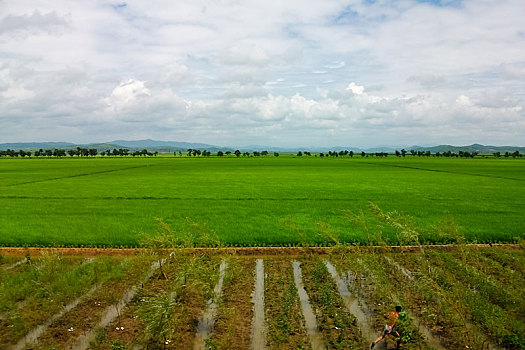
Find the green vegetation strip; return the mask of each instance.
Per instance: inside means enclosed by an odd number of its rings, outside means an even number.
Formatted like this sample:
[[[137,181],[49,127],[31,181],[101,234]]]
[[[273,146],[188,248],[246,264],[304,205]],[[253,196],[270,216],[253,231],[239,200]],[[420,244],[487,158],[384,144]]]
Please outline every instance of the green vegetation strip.
[[[384,212],[405,217],[420,234],[420,241],[426,243],[449,243],[452,238],[439,233],[453,222],[463,240],[471,242],[517,242],[525,237],[525,224],[523,220],[525,189],[525,163],[522,159],[378,158],[261,157],[253,158],[157,158],[90,159],[0,159],[0,204],[4,209],[0,214],[0,246],[139,246],[142,234],[156,234],[158,217],[178,232],[191,231],[192,225],[197,224],[216,234],[222,246],[245,246],[332,245],[338,242],[363,245],[403,243],[396,229],[384,223],[371,208],[371,203]]]

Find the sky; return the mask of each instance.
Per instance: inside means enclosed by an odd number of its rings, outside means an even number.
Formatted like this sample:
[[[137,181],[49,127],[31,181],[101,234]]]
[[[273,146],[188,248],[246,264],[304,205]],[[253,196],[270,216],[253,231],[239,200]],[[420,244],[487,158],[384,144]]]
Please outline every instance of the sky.
[[[286,147],[344,146],[365,147],[451,144],[455,145],[480,144],[525,146],[525,0],[282,0],[144,1],[0,0],[0,142],[64,141],[78,143],[149,139],[207,143],[222,146],[264,145]]]

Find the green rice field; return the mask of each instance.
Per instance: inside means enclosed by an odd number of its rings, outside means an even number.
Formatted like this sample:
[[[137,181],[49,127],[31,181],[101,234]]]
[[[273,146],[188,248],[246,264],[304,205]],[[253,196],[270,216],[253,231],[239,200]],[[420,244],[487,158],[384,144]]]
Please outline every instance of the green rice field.
[[[183,157],[129,158],[0,159],[0,246],[138,246],[144,234],[153,235],[159,231],[159,221],[184,236],[195,239],[195,244],[251,245],[331,245],[337,243],[365,244],[432,243],[448,243],[466,240],[470,242],[515,242],[525,238],[525,161],[518,159],[505,159],[385,158],[323,158],[315,157],[270,156],[247,158],[226,157],[194,158]],[[203,235],[216,238],[212,243],[197,240]]]

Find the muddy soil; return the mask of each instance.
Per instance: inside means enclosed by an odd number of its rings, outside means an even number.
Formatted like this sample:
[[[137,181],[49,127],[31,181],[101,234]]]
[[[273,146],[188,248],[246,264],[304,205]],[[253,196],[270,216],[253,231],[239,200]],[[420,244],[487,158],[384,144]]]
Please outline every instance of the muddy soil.
[[[102,314],[113,305],[134,285],[140,280],[139,276],[143,276],[145,272],[144,270],[146,265],[134,262],[127,275],[113,278],[102,284],[98,285],[92,287],[92,293],[83,297],[81,301],[73,308],[60,317],[55,320],[44,329],[38,340],[38,345],[33,345],[29,347],[32,349],[44,349],[48,348],[67,349],[73,347],[79,337],[89,332],[92,328],[96,326]],[[149,259],[145,263],[149,263]]]
[[[127,348],[131,348],[138,345],[147,342],[144,338],[144,324],[137,315],[137,308],[139,307],[141,300],[166,292],[176,270],[177,264],[164,264],[163,271],[169,279],[163,279],[159,271],[158,271],[150,278],[146,282],[141,284],[141,287],[128,306],[121,311],[120,317],[118,317],[100,332],[99,339],[96,339],[96,348],[101,350],[105,349],[110,350],[114,344],[121,344]]]
[[[34,274],[30,271],[40,267],[36,262],[30,265],[20,265],[7,272],[12,273],[25,282],[31,280],[34,288],[29,291],[24,290],[25,295],[16,297],[17,302],[14,308],[2,311],[2,320],[0,323],[0,349],[7,348],[16,344],[26,334],[39,325],[44,323],[55,314],[61,311],[63,307],[88,291],[88,287],[77,294],[73,294],[65,296],[61,290],[57,290],[53,285],[53,281],[42,281]],[[80,257],[70,257],[66,256],[61,258],[62,260],[56,268],[61,273],[66,273],[79,266],[85,260]]]
[[[254,286],[255,259],[243,258],[232,258],[228,260],[228,268],[226,272],[223,288],[223,294],[218,306],[217,319],[211,335],[211,342],[217,346],[217,349],[250,349],[251,343],[251,325],[253,317],[253,306],[251,296]]]
[[[266,314],[267,340],[269,349],[282,349],[286,350],[305,349],[311,348],[306,331],[304,318],[301,312],[300,303],[294,281],[292,266],[288,259],[270,258],[264,260],[266,277],[265,284],[265,302]]]
[[[430,331],[438,337],[445,348],[463,348],[471,343],[473,339],[482,337],[481,333],[472,325],[468,319],[468,311],[459,306],[456,302],[456,298],[452,295],[448,296],[449,291],[446,290],[446,286],[436,285],[430,285],[431,292],[426,289],[418,287],[418,281],[408,281],[397,275],[398,283],[403,286],[404,294],[412,309],[414,314],[418,316]],[[429,273],[425,270],[428,263],[422,256],[400,255],[393,255],[392,257],[399,265],[408,270],[419,275]],[[425,283],[422,279],[420,283]],[[433,264],[429,264],[434,268]]]
[[[301,308],[305,321],[305,326],[311,346],[313,350],[321,350],[325,349],[325,343],[322,332],[319,328],[317,318],[316,316],[308,294],[303,281],[303,275],[300,261],[292,261],[294,280],[298,292]]]
[[[327,254],[333,251],[335,247],[224,247],[222,248],[202,248],[180,249],[186,253],[198,254],[241,255],[254,255],[258,256],[277,255],[286,255],[295,256],[307,254]],[[92,257],[102,255],[112,255],[116,256],[121,255],[125,256],[141,254],[148,250],[141,248],[50,248],[31,247],[27,248],[17,247],[0,247],[0,255],[9,256],[24,256],[28,253],[32,256],[39,256],[44,252],[55,251],[65,255],[78,255],[86,257]],[[458,245],[449,245],[437,244],[435,245],[411,246],[342,246],[347,250],[355,252],[375,252],[379,253],[392,252],[419,252],[423,246],[424,249],[451,251],[458,249]],[[521,250],[524,248],[519,244],[495,244],[470,244],[464,245],[469,247],[486,248],[499,248],[513,250]],[[172,249],[166,249],[164,254],[169,255]]]
[[[375,338],[379,337],[385,324],[385,314],[393,310],[393,307],[398,304],[397,297],[390,288],[390,270],[388,275],[377,275],[368,269],[361,256],[356,254],[350,254],[343,256],[332,256],[330,261],[333,263],[341,275],[345,276],[349,290],[360,302],[363,312],[367,316],[370,329],[370,337]],[[417,331],[411,335],[413,339],[409,344],[401,344],[401,349],[412,349],[425,348],[426,345]],[[396,342],[392,336],[387,336],[384,340],[377,344],[375,348],[382,349],[394,349],[396,346]]]
[[[356,318],[344,307],[344,303],[338,289],[325,264],[321,259],[316,258],[303,261],[303,273],[305,286],[315,310],[320,330],[329,349],[344,348],[365,348],[367,342],[362,337]]]
[[[115,304],[114,300],[119,300],[124,293],[131,287],[130,283],[126,283],[126,281],[111,281],[101,287],[90,297],[51,325],[45,333],[40,338],[37,346],[31,348],[38,349],[54,348],[61,349],[69,349],[75,344],[77,339],[80,335],[85,334],[90,330],[96,326],[105,310]]]

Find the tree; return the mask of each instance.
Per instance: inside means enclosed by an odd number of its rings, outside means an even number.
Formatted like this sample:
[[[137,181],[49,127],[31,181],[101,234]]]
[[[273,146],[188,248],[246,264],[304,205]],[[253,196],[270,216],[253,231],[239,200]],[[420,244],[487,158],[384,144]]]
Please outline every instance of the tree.
[[[350,150],[349,155],[352,159],[354,155],[354,153],[355,152],[351,151]]]
[[[501,153],[499,152],[494,152],[493,155],[495,158],[500,158],[501,157]]]
[[[267,156],[268,155],[268,151],[265,150],[261,152],[262,157],[263,156]]]
[[[222,151],[218,151],[217,154],[218,157],[223,157],[224,153]]]
[[[97,149],[91,148],[93,149],[89,149],[89,155],[92,156],[96,156],[98,153]]]
[[[301,157],[303,154],[300,150],[297,154],[298,157]]]
[[[279,153],[278,152],[274,152],[274,157],[279,157]]]
[[[239,150],[237,150],[233,153],[238,157],[240,157],[241,153]]]
[[[397,150],[395,150],[395,153],[396,157],[400,157],[401,153]]]
[[[407,152],[405,149],[402,149],[401,152],[402,157],[405,157]]]
[[[366,155],[366,154],[363,150],[361,153],[361,157],[363,157],[363,159]]]

